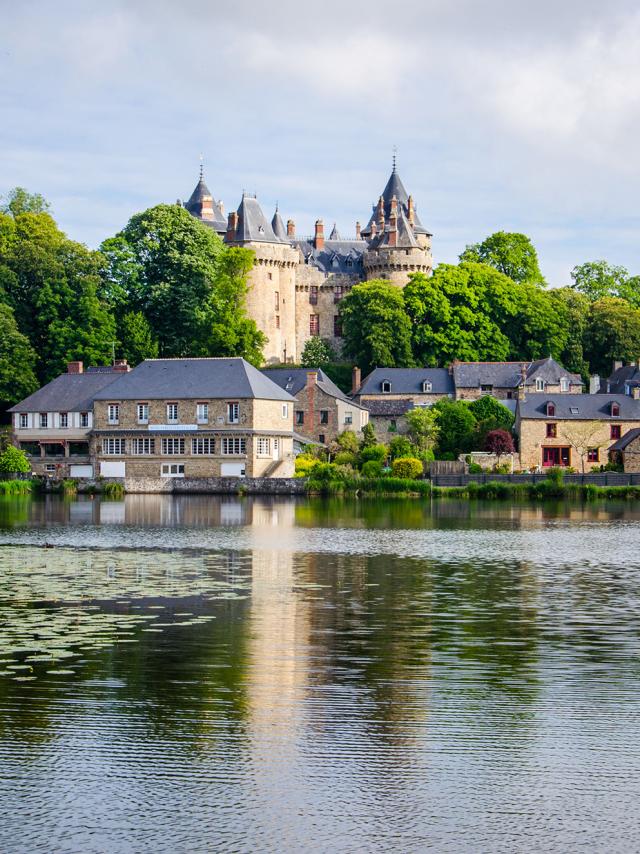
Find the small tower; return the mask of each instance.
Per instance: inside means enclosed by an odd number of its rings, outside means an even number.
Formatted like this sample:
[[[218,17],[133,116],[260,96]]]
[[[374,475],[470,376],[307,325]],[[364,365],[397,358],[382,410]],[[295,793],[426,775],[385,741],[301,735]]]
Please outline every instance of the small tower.
[[[219,205],[213,197],[204,179],[204,173],[203,166],[201,163],[198,182],[188,201],[184,205],[185,209],[193,216],[214,230],[221,236],[225,235],[227,231],[227,223],[224,214]]]

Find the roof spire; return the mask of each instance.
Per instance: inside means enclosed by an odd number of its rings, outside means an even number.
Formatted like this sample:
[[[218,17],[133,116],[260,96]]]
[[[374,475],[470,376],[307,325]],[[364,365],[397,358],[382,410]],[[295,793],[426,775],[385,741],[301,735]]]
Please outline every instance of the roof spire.
[[[201,181],[204,177],[203,170],[203,155],[201,152],[200,157],[200,170],[199,174]]]
[[[396,145],[393,146],[392,165],[392,172],[394,173],[396,172],[396,168],[397,152],[398,150]]]

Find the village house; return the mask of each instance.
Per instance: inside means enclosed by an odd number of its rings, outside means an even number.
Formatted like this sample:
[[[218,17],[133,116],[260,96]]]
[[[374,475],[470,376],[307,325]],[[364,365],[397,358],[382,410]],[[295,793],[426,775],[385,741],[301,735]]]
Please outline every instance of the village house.
[[[609,449],[609,456],[611,461],[622,465],[624,473],[636,473],[640,472],[640,427],[636,427],[628,431],[616,442]]]
[[[561,394],[580,394],[583,390],[583,382],[579,375],[569,372],[551,357],[542,360],[510,362],[466,362],[454,361],[449,369],[453,378],[456,399],[473,400],[488,394],[497,399],[505,400],[517,398],[519,390],[524,390],[525,394],[536,393]]]
[[[93,402],[97,394],[110,385],[130,369],[125,360],[115,361],[114,366],[90,367],[85,371],[82,361],[69,362],[66,373],[59,376],[10,409],[12,416],[14,441],[17,446],[27,454],[34,474],[60,478],[92,477],[95,473],[90,454],[90,436],[93,425]]]
[[[291,477],[294,471],[293,430],[294,398],[242,358],[148,359],[96,395],[91,436],[92,454],[99,468],[99,475],[107,477]]]
[[[631,430],[640,427],[640,401],[621,394],[602,395],[586,394],[529,394],[517,402],[515,428],[519,437],[520,455],[520,467],[525,470],[537,470],[553,466],[572,467],[581,472],[587,472],[609,461],[609,452],[618,441]]]
[[[407,430],[406,418],[407,412],[417,406],[429,406],[444,398],[453,398],[455,390],[451,373],[445,368],[375,368],[364,380],[360,382],[360,371],[356,367],[353,372],[352,391],[353,400],[368,410],[370,422],[374,428],[377,438],[383,442],[387,442],[396,435],[403,435]]]
[[[640,360],[631,362],[626,366],[622,361],[618,360],[614,362],[612,374],[603,382],[595,374],[591,379],[591,393],[610,394],[623,394],[634,397],[640,398]]]
[[[328,444],[344,431],[351,431],[359,434],[369,419],[369,412],[342,392],[321,368],[311,369],[278,368],[263,370],[263,374],[297,399],[294,408],[294,428],[297,434],[310,440],[322,444]]]

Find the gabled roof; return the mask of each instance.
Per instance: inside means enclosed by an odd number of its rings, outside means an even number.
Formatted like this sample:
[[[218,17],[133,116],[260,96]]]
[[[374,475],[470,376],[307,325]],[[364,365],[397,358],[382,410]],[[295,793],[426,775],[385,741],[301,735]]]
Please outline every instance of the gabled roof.
[[[557,420],[600,420],[616,422],[625,421],[640,421],[640,401],[625,395],[615,394],[604,395],[596,394],[556,394],[550,395],[542,393],[538,394],[527,394],[524,401],[518,400],[518,413],[521,419],[547,419],[551,417]],[[553,416],[547,415],[547,407],[549,403],[553,404],[555,411]],[[619,410],[619,416],[612,415],[612,403],[618,404]]]
[[[320,389],[331,396],[345,401],[351,404],[353,402],[327,375],[321,368],[292,368],[285,367],[281,368],[262,369],[262,373],[280,387],[295,397],[307,385],[307,374],[313,371],[317,372],[318,376],[317,384]]]
[[[527,370],[527,380],[535,381],[537,379],[541,379],[548,383],[558,384],[561,378],[569,379],[570,385],[583,385],[582,379],[579,374],[572,373],[564,369],[559,363],[550,356],[545,359],[536,360],[530,363]]]
[[[328,274],[334,273],[360,277],[363,271],[363,257],[368,248],[366,241],[362,240],[325,240],[323,249],[315,249],[312,240],[304,239],[297,239],[292,242],[300,251],[305,262]]]
[[[625,393],[625,386],[628,385],[632,388],[640,384],[640,369],[636,363],[633,363],[614,370],[606,382],[602,384],[599,393]]]
[[[510,388],[515,389],[521,385],[523,367],[526,372],[526,384],[533,383],[537,379],[542,379],[547,383],[559,384],[561,378],[568,378],[570,385],[583,385],[582,380],[579,375],[568,372],[553,359],[549,358],[530,362],[526,361],[512,362],[454,362],[452,366],[455,383],[457,387],[466,388],[477,388],[483,385],[490,385],[499,388]]]
[[[272,229],[275,235],[280,241],[289,242],[287,236],[287,232],[277,207],[271,222]]]
[[[104,372],[91,372],[80,374],[62,374],[8,410],[10,412],[82,412],[90,410],[94,399],[100,391],[126,375],[122,372],[111,369]]]
[[[271,225],[267,220],[256,198],[243,193],[242,199],[237,211],[238,215],[238,222],[235,235],[235,242],[250,242],[279,243],[288,242],[277,237]]]
[[[118,381],[96,396],[95,400],[105,400],[190,399],[244,399],[248,398],[289,401],[293,400],[292,396],[266,377],[256,368],[241,357],[216,358],[150,359],[143,362],[130,372],[122,375]]]
[[[205,224],[211,226],[217,233],[225,233],[227,228],[227,222],[218,204],[213,197],[207,185],[206,184],[201,170],[199,180],[189,199],[184,205],[186,210]],[[206,197],[211,199],[213,214],[213,219],[207,219],[202,217],[202,207]]]
[[[609,447],[608,451],[621,451],[626,449],[628,445],[636,439],[640,437],[640,428],[634,428],[627,431],[619,440]]]
[[[404,394],[411,395],[428,393],[435,394],[452,395],[455,390],[452,378],[448,370],[443,368],[375,368],[362,382],[360,388],[356,391],[356,396],[374,394],[379,395],[388,394],[381,391],[381,383],[386,380],[391,383],[391,394]],[[423,384],[426,380],[431,382],[432,388],[430,392],[423,392]]]

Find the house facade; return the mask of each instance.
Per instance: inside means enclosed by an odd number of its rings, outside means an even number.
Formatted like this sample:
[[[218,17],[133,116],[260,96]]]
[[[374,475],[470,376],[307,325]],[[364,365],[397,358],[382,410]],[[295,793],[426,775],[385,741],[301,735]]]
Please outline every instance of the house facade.
[[[552,394],[581,394],[583,390],[583,382],[579,375],[569,372],[551,357],[542,360],[510,362],[466,362],[454,361],[450,367],[454,382],[456,399],[474,400],[486,395],[503,400],[516,398],[521,391],[527,394],[545,393]]]
[[[520,467],[525,470],[541,470],[553,466],[572,467],[581,472],[587,472],[609,461],[609,451],[627,432],[640,426],[640,401],[623,395],[565,394],[530,394],[517,402],[515,429],[519,437],[520,455]]]
[[[296,398],[294,409],[294,430],[298,434],[320,444],[328,444],[344,431],[351,431],[359,435],[369,420],[369,413],[366,407],[360,405],[343,393],[321,368],[305,369],[280,368],[263,370],[264,375]]]

